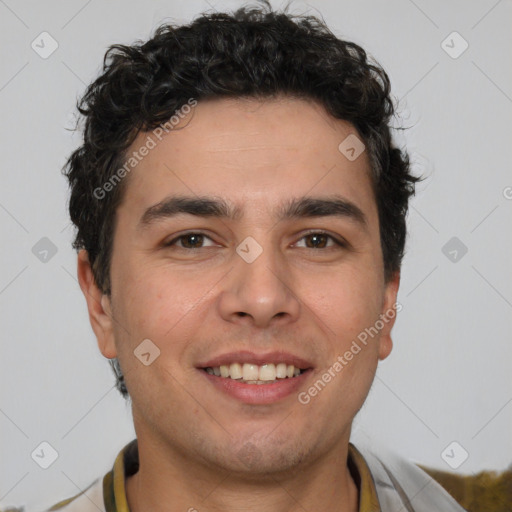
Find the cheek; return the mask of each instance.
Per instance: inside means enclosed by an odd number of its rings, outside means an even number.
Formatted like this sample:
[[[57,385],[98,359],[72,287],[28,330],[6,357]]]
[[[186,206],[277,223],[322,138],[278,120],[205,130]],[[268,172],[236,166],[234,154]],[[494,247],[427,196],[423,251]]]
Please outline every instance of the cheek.
[[[159,356],[155,363],[156,367],[172,373],[181,372],[189,366],[188,356],[190,347],[201,338],[200,333],[205,324],[206,318],[215,306],[213,302],[214,296],[208,293],[213,291],[220,278],[216,275],[193,276],[191,272],[182,269],[178,276],[176,270],[141,265],[138,269],[126,274],[135,278],[125,279],[123,284],[118,287],[119,325],[116,329],[116,346],[120,359],[124,364],[123,370],[129,366],[135,371],[143,370],[134,355],[134,351],[144,340],[149,339],[159,349]]]
[[[192,277],[187,277],[187,271],[183,270],[179,276],[164,268],[154,268],[145,264],[127,271],[127,275],[132,277],[125,279],[119,288],[119,294],[123,315],[130,327],[130,332],[136,335],[162,337],[185,316],[190,313],[201,298],[205,293],[204,286]]]
[[[173,377],[181,367],[184,351],[188,343],[187,334],[187,316],[193,309],[198,299],[193,286],[171,287],[169,283],[182,283],[175,279],[166,278],[160,273],[150,269],[141,267],[135,272],[127,273],[131,277],[118,286],[119,321],[115,327],[116,346],[128,389],[134,401],[140,406],[145,402],[144,394],[153,393],[155,389],[165,389],[173,396],[180,392]],[[151,363],[146,366],[143,360],[136,356],[148,352]],[[139,347],[145,347],[143,353]]]
[[[345,342],[349,339],[356,338],[361,331],[373,324],[379,315],[382,298],[379,287],[376,283],[375,277],[371,271],[361,272],[355,271],[346,271],[330,272],[321,279],[312,279],[304,284],[304,297],[308,298],[306,302],[324,322],[332,334],[336,334],[338,340]]]

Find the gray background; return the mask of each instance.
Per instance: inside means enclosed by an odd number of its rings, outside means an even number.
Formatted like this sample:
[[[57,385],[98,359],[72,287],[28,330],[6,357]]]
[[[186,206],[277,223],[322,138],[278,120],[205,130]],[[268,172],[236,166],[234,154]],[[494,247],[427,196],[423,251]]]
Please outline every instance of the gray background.
[[[505,469],[512,461],[512,384],[510,366],[512,359],[512,235],[512,143],[512,41],[510,0],[454,1],[397,0],[385,1],[295,1],[291,11],[316,13],[317,8],[337,35],[362,44],[389,72],[404,124],[411,128],[396,140],[408,146],[416,173],[428,174],[412,202],[408,219],[410,232],[399,297],[403,307],[394,330],[394,351],[381,365],[368,400],[355,422],[353,440],[375,448],[384,445],[418,463],[451,471],[447,460],[463,474],[488,469]],[[0,414],[0,506],[19,504],[39,510],[76,493],[111,468],[115,454],[134,436],[130,410],[114,387],[109,364],[99,354],[76,278],[76,255],[70,247],[73,231],[67,216],[67,184],[59,171],[71,151],[79,144],[79,136],[72,133],[76,98],[98,73],[107,45],[147,38],[162,20],[186,21],[210,6],[206,1],[34,1],[0,0],[0,34],[2,63],[0,71],[1,158],[0,223],[2,231],[0,289],[2,338]],[[47,469],[40,468],[30,455],[45,440],[58,452],[58,459]],[[58,49],[45,60],[30,47],[45,30],[58,42]],[[441,43],[455,30],[470,46],[457,59],[447,53]],[[37,244],[45,236],[58,251],[41,262]],[[462,41],[452,35],[443,46],[453,53],[460,52]],[[217,9],[240,6],[241,2],[209,1]],[[458,239],[443,250],[452,236]]]

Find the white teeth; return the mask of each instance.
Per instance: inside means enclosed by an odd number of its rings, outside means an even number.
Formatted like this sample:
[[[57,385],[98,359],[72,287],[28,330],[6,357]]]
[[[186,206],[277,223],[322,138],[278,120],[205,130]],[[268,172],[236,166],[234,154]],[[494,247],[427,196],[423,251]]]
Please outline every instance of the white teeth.
[[[276,368],[274,364],[264,364],[266,365],[262,365],[259,369],[259,380],[262,381],[274,381],[276,378]]]
[[[260,366],[248,363],[241,364],[237,363],[233,363],[229,365],[222,365],[218,367],[209,367],[205,369],[209,374],[226,378],[230,378],[236,380],[242,380],[247,383],[252,384],[262,384],[276,381],[276,379],[292,378],[300,375],[301,370],[293,365],[289,365],[282,363],[275,364],[271,363],[264,364]]]
[[[284,363],[280,363],[276,365],[276,377],[279,378],[286,378],[287,376],[287,365]]]
[[[242,377],[242,368],[240,364],[238,363],[234,363],[230,365],[229,370],[230,378],[235,379],[241,379]]]
[[[242,372],[243,376],[242,375],[243,380],[247,381],[258,380],[259,374],[259,367],[256,365],[245,363],[243,366]]]

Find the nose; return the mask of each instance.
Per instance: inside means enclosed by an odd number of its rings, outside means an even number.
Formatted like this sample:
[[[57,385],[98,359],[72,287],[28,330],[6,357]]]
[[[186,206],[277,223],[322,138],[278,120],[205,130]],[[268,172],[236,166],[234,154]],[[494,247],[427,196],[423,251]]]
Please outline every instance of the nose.
[[[291,274],[290,270],[275,251],[267,247],[255,260],[249,263],[237,254],[234,257],[234,268],[226,277],[219,298],[219,304],[220,313],[224,320],[261,328],[269,327],[275,324],[293,323],[299,318],[301,303],[290,282]]]

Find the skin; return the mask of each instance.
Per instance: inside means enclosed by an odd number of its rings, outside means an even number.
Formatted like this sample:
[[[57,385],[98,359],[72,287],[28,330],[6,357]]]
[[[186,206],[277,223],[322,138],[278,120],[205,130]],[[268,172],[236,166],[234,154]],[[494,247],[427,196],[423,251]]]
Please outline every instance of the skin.
[[[305,406],[298,401],[295,393],[273,404],[247,405],[215,389],[196,367],[199,362],[240,348],[262,352],[282,349],[312,361],[314,370],[300,391],[305,391],[348,349],[359,334],[395,305],[400,274],[385,283],[376,204],[371,185],[367,152],[351,162],[337,149],[346,136],[358,133],[349,123],[331,118],[319,104],[285,97],[266,101],[231,99],[201,101],[178,128],[168,133],[128,176],[122,204],[118,207],[111,265],[112,295],[107,298],[96,286],[85,250],[78,254],[78,278],[87,302],[91,324],[104,357],[119,357],[132,401],[134,423],[139,445],[140,471],[125,482],[131,512],[188,510],[277,512],[310,510],[357,511],[359,493],[346,464],[351,424],[368,393],[379,361],[387,357],[392,349],[392,320]],[[217,196],[241,208],[245,216],[237,220],[182,215],[155,223],[145,231],[136,227],[145,209],[171,194]],[[335,192],[360,207],[367,219],[366,228],[349,218],[330,217],[306,218],[277,222],[272,210],[287,200],[305,195],[323,197]],[[146,367],[132,353],[143,339],[150,339],[160,350],[160,357]],[[264,250],[250,265],[235,252],[237,245],[251,235]],[[197,249],[176,246],[162,246],[187,231],[200,232],[208,236]],[[313,246],[307,230],[324,230],[348,244],[339,248],[331,239],[320,240],[320,249]],[[143,132],[132,145],[140,148],[148,134]]]

